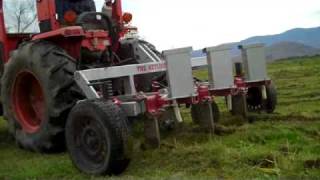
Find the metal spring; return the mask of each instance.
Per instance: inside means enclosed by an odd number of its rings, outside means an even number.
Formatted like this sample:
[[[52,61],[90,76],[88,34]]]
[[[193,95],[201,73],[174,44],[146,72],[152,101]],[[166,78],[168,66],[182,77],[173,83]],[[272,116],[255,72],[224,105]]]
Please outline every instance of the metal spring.
[[[108,80],[104,82],[103,87],[103,94],[104,98],[108,99],[112,97],[113,95],[113,87],[112,80]]]

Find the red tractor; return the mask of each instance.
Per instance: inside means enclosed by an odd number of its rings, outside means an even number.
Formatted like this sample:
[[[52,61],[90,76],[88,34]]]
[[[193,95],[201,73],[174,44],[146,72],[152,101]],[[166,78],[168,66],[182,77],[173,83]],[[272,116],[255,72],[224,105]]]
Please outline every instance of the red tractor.
[[[92,174],[119,173],[125,169],[129,161],[125,154],[125,147],[128,135],[127,120],[120,108],[110,101],[106,100],[80,102],[85,97],[74,80],[74,71],[102,67],[106,67],[140,63],[149,60],[134,56],[134,50],[131,42],[121,42],[122,37],[137,29],[126,26],[131,20],[131,15],[127,13],[122,13],[121,0],[110,1],[107,5],[112,10],[111,14],[96,12],[95,6],[91,0],[32,0],[22,1],[0,0],[0,34],[1,90],[1,101],[4,117],[8,122],[9,129],[19,147],[38,152],[48,152],[62,150],[65,146],[65,127],[69,128],[66,139],[74,162],[79,169]],[[137,83],[137,88],[146,91],[151,88],[151,82],[146,83],[157,78],[161,78],[161,73],[147,77],[137,77],[136,81],[143,81],[143,84]],[[105,95],[122,94],[121,87],[116,91],[108,91],[107,85],[98,83],[94,87]],[[153,46],[143,41],[138,41],[139,46],[147,48],[154,56],[158,53]],[[71,112],[79,112],[66,123],[71,110],[77,102],[80,105]],[[29,33],[35,29],[39,31]],[[110,82],[116,86],[117,82]],[[149,83],[150,87],[144,85]]]

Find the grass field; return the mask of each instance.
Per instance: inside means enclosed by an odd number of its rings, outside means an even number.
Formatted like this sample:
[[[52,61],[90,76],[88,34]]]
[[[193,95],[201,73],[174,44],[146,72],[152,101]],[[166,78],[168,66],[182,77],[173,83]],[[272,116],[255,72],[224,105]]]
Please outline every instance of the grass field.
[[[250,179],[255,178],[259,179],[300,178],[315,179],[320,178],[320,57],[312,57],[314,58],[295,59],[280,61],[269,65],[269,74],[275,82],[278,90],[279,104],[275,113],[270,115],[264,114],[254,115],[255,119],[254,123],[245,123],[236,117],[231,117],[220,98],[219,105],[222,112],[222,119],[234,132],[221,135],[211,135],[201,132],[192,124],[187,109],[182,112],[186,123],[174,131],[164,133],[162,148],[155,150],[141,150],[140,145],[142,141],[140,134],[135,135],[139,138],[136,142],[133,160],[127,171],[121,177],[112,177],[116,179],[209,179],[217,178],[230,179]],[[67,153],[48,155],[42,155],[18,149],[7,132],[5,121],[0,120],[0,179],[84,179],[93,178],[80,173],[73,167]],[[198,76],[205,76],[205,72],[198,72]],[[110,177],[99,177],[102,179]]]

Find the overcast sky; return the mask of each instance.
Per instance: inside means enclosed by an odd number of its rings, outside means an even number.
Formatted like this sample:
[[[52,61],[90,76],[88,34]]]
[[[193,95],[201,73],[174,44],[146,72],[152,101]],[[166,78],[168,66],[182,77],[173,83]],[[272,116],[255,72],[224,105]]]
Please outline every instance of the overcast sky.
[[[320,26],[320,0],[198,0],[194,1],[188,0],[122,0],[124,11],[133,13],[133,24],[139,28],[140,35],[146,40],[156,45],[160,50],[188,46],[192,46],[196,49],[216,45],[223,43],[239,41],[248,37],[259,35],[276,34],[297,27],[313,27]],[[103,0],[95,0],[99,10]]]

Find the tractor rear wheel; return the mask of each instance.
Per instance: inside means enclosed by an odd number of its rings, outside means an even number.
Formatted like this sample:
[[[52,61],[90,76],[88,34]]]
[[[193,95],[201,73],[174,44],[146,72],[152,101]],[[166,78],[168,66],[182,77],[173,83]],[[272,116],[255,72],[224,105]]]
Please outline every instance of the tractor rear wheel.
[[[155,73],[148,75],[141,75],[135,76],[135,80],[137,84],[137,90],[139,91],[150,92],[152,89],[152,82],[155,81],[159,82],[161,85],[166,86],[167,86],[166,73],[162,72],[158,72],[160,73]],[[158,51],[154,45],[146,41],[140,40],[139,39],[139,44],[143,45],[149,48],[155,55],[159,57],[160,60],[159,63],[161,62],[161,58],[162,58],[161,52]],[[136,64],[140,64],[139,60],[136,60]],[[150,61],[150,63],[152,62],[154,61]]]
[[[65,121],[70,110],[82,96],[73,78],[73,74],[76,69],[76,65],[71,57],[67,55],[65,51],[55,45],[42,41],[23,43],[17,50],[13,52],[10,61],[6,64],[4,73],[2,77],[2,83],[1,94],[4,112],[4,116],[8,121],[9,130],[15,138],[18,145],[23,148],[39,152],[45,152],[60,151],[65,149],[64,132]]]
[[[66,130],[66,140],[69,153],[74,164],[79,170],[88,174],[99,175],[109,174],[109,175],[122,173],[127,167],[130,161],[129,155],[130,155],[131,146],[127,122],[127,118],[118,106],[110,101],[104,100],[84,100],[86,101],[79,102],[72,110],[67,121]]]

